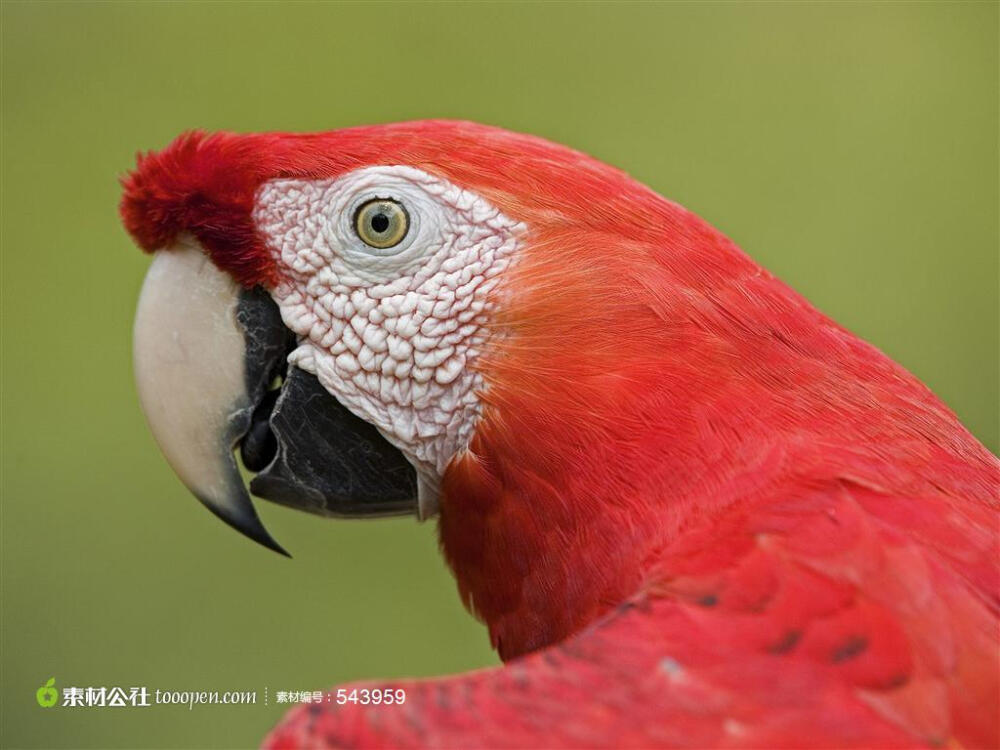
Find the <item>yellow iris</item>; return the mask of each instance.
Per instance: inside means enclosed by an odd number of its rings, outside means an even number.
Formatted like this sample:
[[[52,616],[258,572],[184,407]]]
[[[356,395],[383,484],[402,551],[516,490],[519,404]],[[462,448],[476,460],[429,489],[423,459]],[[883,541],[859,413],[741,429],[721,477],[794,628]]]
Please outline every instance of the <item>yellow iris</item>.
[[[386,249],[399,244],[406,235],[409,228],[409,217],[401,204],[391,200],[375,199],[364,204],[357,210],[355,218],[355,228],[359,238],[369,246],[379,249]]]

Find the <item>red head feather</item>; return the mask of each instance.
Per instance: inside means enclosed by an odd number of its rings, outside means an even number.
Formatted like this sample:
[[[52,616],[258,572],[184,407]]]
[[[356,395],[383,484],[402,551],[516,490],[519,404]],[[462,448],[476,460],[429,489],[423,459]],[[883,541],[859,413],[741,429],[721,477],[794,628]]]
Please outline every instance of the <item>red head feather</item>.
[[[190,132],[182,135],[161,151],[138,155],[136,168],[124,178],[120,209],[125,227],[142,248],[150,252],[169,245],[184,231],[196,237],[218,265],[246,285],[273,283],[277,272],[252,222],[256,192],[265,181],[280,178],[323,179],[375,164],[414,166],[484,195],[513,217],[536,224],[555,222],[582,223],[599,231],[627,219],[627,204],[637,196],[652,197],[650,192],[621,173],[571,149],[536,138],[468,122],[420,121],[310,134],[247,134]],[[652,215],[633,216],[632,232],[651,236],[658,223]]]

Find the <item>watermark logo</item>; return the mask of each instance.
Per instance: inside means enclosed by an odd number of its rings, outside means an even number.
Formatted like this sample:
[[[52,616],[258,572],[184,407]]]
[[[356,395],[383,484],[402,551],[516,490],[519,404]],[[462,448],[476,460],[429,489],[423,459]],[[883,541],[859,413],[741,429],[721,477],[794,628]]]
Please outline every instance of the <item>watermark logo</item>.
[[[71,686],[56,688],[54,676],[35,692],[38,706],[45,708],[56,706],[71,709],[147,707],[162,705],[186,706],[189,711],[197,705],[258,705],[259,690],[230,691],[170,690],[145,686]],[[274,701],[279,704],[311,703],[316,704],[330,703],[381,706],[402,705],[407,700],[404,688],[340,688],[335,691],[303,690],[279,690],[274,695]],[[269,689],[264,686],[262,706],[268,706],[270,694]]]
[[[92,686],[84,687],[70,686],[59,689],[55,687],[55,678],[50,678],[47,683],[36,691],[36,699],[40,707],[48,708],[59,705],[69,708],[120,707],[149,707],[155,705],[186,705],[190,711],[196,705],[204,704],[241,705],[253,705],[257,703],[257,691],[174,691],[142,686],[125,687],[119,686]],[[264,692],[264,704],[267,705],[267,688]]]
[[[58,702],[59,698],[59,692],[54,686],[54,677],[52,677],[41,687],[36,692],[36,698],[38,705],[44,708],[54,707]]]

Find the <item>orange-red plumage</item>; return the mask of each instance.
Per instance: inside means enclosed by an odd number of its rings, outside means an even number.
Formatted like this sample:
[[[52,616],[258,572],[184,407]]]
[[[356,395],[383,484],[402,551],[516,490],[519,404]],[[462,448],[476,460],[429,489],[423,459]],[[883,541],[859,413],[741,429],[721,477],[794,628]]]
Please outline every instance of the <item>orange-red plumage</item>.
[[[528,228],[526,244],[498,294],[492,342],[477,364],[485,381],[483,416],[469,447],[444,474],[440,542],[467,604],[484,620],[507,667],[444,680],[405,683],[411,699],[402,710],[312,707],[295,710],[269,739],[273,748],[326,743],[363,747],[762,746],[997,746],[1000,742],[997,629],[1000,606],[999,463],[922,384],[880,352],[833,323],[696,216],[595,160],[544,141],[467,123],[426,122],[306,136],[222,136],[201,146],[232,154],[249,181],[234,206],[271,176],[328,176],[368,164],[411,164],[481,194]],[[153,200],[159,217],[186,216],[200,204],[188,193],[150,192],[141,166],[126,187],[123,212],[147,248],[172,228],[142,224]],[[213,250],[232,268],[262,268],[250,241],[238,231],[240,246]],[[198,218],[220,237],[233,216]]]

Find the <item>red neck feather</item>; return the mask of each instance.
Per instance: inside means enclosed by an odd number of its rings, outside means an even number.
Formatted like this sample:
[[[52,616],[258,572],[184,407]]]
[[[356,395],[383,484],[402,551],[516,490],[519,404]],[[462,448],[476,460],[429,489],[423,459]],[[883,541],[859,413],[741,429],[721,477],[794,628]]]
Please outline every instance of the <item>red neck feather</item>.
[[[441,541],[466,603],[487,622],[495,646],[505,660],[562,639],[655,583],[656,560],[685,527],[712,521],[737,502],[764,502],[845,475],[898,491],[965,493],[985,498],[995,483],[993,458],[924,386],[873,347],[831,322],[704,222],[674,204],[631,187],[631,211],[593,194],[593,211],[606,222],[602,228],[541,216],[522,216],[535,231],[499,302],[498,337],[479,363],[486,382],[484,416],[468,449],[446,471],[441,510]]]

